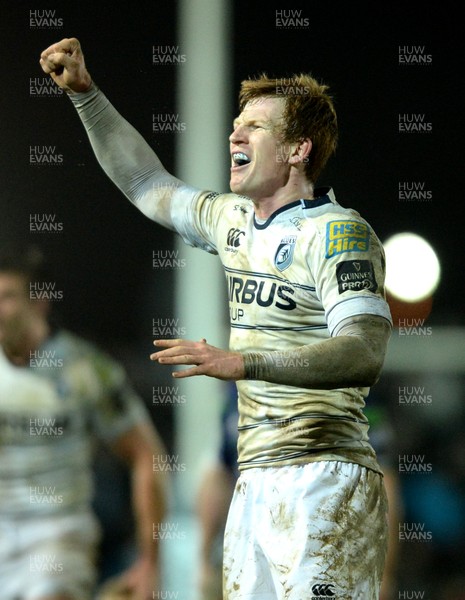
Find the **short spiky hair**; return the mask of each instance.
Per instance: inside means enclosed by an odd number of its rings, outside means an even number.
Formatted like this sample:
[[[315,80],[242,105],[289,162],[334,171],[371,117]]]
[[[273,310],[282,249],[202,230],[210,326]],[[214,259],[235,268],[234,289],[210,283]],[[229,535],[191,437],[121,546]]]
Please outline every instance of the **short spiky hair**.
[[[332,99],[327,93],[328,86],[320,83],[308,74],[296,74],[289,78],[269,78],[265,73],[256,78],[242,81],[239,96],[239,108],[241,112],[247,103],[262,97],[282,98],[285,102],[284,117],[283,141],[291,143],[308,138],[312,140],[312,149],[305,165],[305,175],[314,184],[329,159],[336,149],[338,136],[337,118]]]

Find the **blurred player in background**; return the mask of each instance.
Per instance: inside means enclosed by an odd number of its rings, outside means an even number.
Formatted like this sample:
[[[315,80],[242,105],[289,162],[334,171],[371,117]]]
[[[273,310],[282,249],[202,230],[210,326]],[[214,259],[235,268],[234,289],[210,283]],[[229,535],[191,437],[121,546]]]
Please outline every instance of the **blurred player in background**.
[[[398,447],[394,428],[387,409],[387,399],[376,392],[370,394],[365,411],[367,417],[370,424],[370,440],[376,452],[378,461],[382,469],[388,501],[388,546],[384,571],[380,594],[380,600],[396,600],[399,594],[398,581],[398,571],[400,555],[399,540],[399,524],[403,516],[403,503],[400,484],[396,451]]]
[[[237,404],[237,390],[235,384],[231,382],[229,386],[225,405],[221,415],[220,440],[220,446],[218,454],[207,467],[202,475],[196,501],[196,513],[200,529],[200,543],[198,561],[199,570],[198,581],[198,596],[195,600],[222,600],[222,572],[224,532],[229,508],[239,474],[237,466],[238,411]]]
[[[339,206],[332,190],[314,185],[337,143],[337,117],[326,87],[307,74],[279,80],[262,77],[241,83],[239,110],[230,139],[231,195],[193,188],[168,173],[146,141],[124,120],[92,81],[77,39],[66,39],[47,48],[41,55],[41,67],[69,94],[85,126],[96,156],[109,177],[147,217],[179,233],[188,244],[220,255],[227,277],[231,319],[230,351],[224,351],[203,340],[157,340],[152,359],[166,365],[191,365],[174,374],[175,378],[204,375],[237,382],[239,409],[238,465],[241,472],[229,511],[224,548],[224,599],[257,598],[264,600],[306,600],[317,597],[378,599],[387,540],[386,501],[381,469],[368,439],[368,420],[363,413],[364,399],[379,376],[391,330],[391,317],[384,295],[384,253],[376,234],[356,211]]]
[[[153,474],[153,456],[163,452],[163,446],[141,399],[135,394],[121,365],[90,343],[63,329],[55,327],[49,318],[50,299],[44,291],[47,278],[40,253],[30,250],[19,253],[6,250],[0,253],[0,587],[2,600],[90,600],[95,590],[99,525],[91,510],[93,449],[96,440],[104,440],[118,456],[128,463],[131,472],[133,507],[137,530],[138,556],[130,569],[121,576],[119,589],[126,589],[134,600],[149,600],[158,584],[158,547],[152,540],[152,526],[163,519],[166,500],[165,482],[162,474]]]

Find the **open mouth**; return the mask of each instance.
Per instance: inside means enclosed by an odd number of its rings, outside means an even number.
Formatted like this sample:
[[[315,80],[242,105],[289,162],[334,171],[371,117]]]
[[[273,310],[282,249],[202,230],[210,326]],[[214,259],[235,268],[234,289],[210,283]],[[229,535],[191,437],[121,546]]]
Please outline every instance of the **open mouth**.
[[[238,166],[240,167],[248,164],[252,161],[251,160],[245,153],[241,152],[236,152],[232,154],[233,166]]]

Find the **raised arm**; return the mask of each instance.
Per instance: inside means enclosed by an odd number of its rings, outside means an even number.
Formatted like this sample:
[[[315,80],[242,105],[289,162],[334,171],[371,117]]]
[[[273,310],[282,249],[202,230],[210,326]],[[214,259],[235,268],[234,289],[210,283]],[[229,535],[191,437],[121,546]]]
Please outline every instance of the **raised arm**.
[[[40,64],[45,73],[49,74],[57,84],[67,92],[76,108],[88,134],[90,142],[98,161],[107,175],[137,208],[149,218],[166,227],[174,229],[171,217],[171,202],[174,196],[180,194],[185,195],[186,199],[196,194],[198,190],[187,185],[167,172],[153,150],[142,137],[116,110],[93,82],[87,70],[79,41],[74,38],[66,38],[46,49],[41,55]]]

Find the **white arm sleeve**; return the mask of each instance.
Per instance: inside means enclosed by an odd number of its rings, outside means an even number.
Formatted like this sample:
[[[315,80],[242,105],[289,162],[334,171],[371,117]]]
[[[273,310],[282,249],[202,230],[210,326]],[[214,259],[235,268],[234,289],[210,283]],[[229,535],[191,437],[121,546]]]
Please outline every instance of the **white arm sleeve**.
[[[147,217],[170,229],[175,229],[171,213],[171,202],[174,197],[179,202],[189,202],[200,190],[187,185],[166,171],[154,151],[137,131],[120,115],[96,85],[94,83],[87,92],[69,95],[85,127],[92,147],[98,161],[107,175],[131,202]]]

